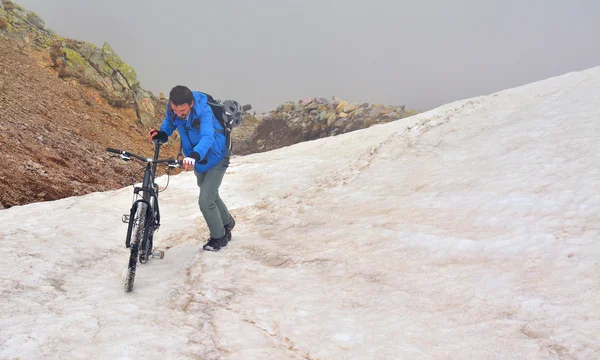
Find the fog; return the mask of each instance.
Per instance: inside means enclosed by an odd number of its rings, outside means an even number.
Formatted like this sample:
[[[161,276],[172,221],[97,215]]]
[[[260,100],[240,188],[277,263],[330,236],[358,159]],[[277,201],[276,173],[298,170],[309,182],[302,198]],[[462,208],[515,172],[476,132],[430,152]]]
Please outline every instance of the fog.
[[[309,97],[340,97],[348,101],[404,105],[411,109],[427,110],[447,102],[485,94],[573,71],[577,71],[600,65],[600,46],[596,38],[600,31],[600,2],[592,0],[463,1],[390,1],[274,0],[202,2],[187,0],[157,1],[112,0],[96,1],[60,0],[18,0],[18,4],[39,14],[50,28],[60,35],[101,45],[107,41],[119,56],[136,70],[143,87],[157,94],[162,91],[166,96],[173,86],[180,84],[213,94],[217,99],[233,98],[252,105],[258,112],[267,111],[288,100],[295,101]]]

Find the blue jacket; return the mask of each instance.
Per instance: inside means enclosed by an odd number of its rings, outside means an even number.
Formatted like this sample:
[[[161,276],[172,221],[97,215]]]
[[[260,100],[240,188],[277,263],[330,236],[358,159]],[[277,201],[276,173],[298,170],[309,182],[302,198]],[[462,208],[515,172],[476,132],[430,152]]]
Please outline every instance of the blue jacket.
[[[215,166],[223,159],[227,152],[224,130],[214,115],[209,105],[206,95],[193,90],[194,103],[188,120],[178,118],[175,114],[169,111],[169,104],[167,104],[167,113],[160,130],[165,132],[170,137],[176,128],[180,135],[182,142],[182,151],[184,156],[188,157],[193,152],[197,152],[201,160],[206,158],[207,164],[200,164],[197,160],[194,170],[200,172],[205,172]]]

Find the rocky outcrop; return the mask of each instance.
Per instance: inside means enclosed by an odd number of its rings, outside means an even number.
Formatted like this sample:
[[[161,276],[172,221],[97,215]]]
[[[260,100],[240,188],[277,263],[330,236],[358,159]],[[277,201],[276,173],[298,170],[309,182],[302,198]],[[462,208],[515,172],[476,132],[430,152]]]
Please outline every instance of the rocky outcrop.
[[[340,134],[370,127],[376,124],[385,123],[407,117],[418,113],[418,111],[406,110],[404,105],[400,106],[386,106],[381,104],[357,103],[351,103],[335,97],[330,100],[323,98],[316,98],[301,100],[297,102],[290,101],[281,105],[275,110],[258,116],[260,122],[252,135],[248,137],[244,143],[239,144],[236,153],[245,154],[267,151],[296,143]]]
[[[58,70],[61,77],[73,77],[85,85],[97,88],[110,105],[117,107],[123,107],[134,106],[139,120],[142,124],[147,126],[156,125],[157,119],[164,118],[165,101],[155,96],[150,92],[143,89],[138,80],[135,70],[121,60],[107,42],[100,49],[89,43],[67,39],[56,39],[52,42],[50,53],[55,66]]]
[[[26,46],[35,47],[47,50],[52,58],[53,65],[61,78],[73,78],[82,84],[96,89],[110,105],[124,108],[131,107],[135,109],[138,119],[143,125],[151,126],[164,117],[165,100],[155,96],[149,91],[143,89],[138,81],[136,72],[117,55],[108,43],[104,43],[101,48],[86,42],[64,38],[45,28],[44,21],[35,13],[24,9],[20,6],[8,0],[2,0],[0,8],[0,34],[20,40]]]

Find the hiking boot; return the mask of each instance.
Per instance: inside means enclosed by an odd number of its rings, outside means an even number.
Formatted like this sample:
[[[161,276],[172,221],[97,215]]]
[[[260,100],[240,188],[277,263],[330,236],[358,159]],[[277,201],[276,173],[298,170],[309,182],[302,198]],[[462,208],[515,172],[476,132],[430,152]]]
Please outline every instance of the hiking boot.
[[[235,226],[235,221],[232,217],[232,221],[228,224],[224,226],[226,234],[228,241],[230,241],[232,237],[231,231]]]
[[[203,246],[203,250],[209,251],[213,251],[215,252],[220,250],[221,248],[226,246],[229,240],[227,235],[224,235],[224,236],[220,238],[216,238],[216,239],[211,237],[209,238],[207,243]]]

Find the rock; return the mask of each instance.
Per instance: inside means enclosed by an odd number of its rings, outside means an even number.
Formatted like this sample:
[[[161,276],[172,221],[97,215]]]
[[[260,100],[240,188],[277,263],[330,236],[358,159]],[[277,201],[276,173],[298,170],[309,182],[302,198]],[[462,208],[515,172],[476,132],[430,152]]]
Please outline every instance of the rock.
[[[10,20],[12,21],[14,25],[23,25],[23,24],[27,18],[27,14],[22,10],[16,7],[10,12],[15,16]]]
[[[137,107],[139,111],[140,120],[144,126],[148,126],[153,124],[156,120],[156,114],[154,106],[148,93],[141,91],[135,93],[134,97]]]
[[[1,5],[3,10],[8,11],[14,10],[16,7],[16,6],[12,1],[8,0],[0,0],[0,5]]]
[[[395,115],[393,116],[397,119],[404,117],[405,111],[405,106],[403,105],[404,106],[395,107],[394,110]]]
[[[101,76],[110,77],[112,76],[112,70],[109,65],[105,62],[100,51],[94,51],[87,59],[92,66],[98,71]]]
[[[342,112],[339,114],[340,118],[348,118],[349,116],[350,115],[344,112]]]
[[[0,203],[0,210],[6,209],[5,208],[1,202]]]
[[[41,169],[43,166],[40,164],[31,160],[29,160],[25,163],[25,167],[29,169]]]
[[[86,60],[76,51],[72,49],[64,47],[60,49],[65,56],[65,57],[68,61],[67,65],[72,68],[73,72],[77,72],[79,67],[83,68],[86,64]]]
[[[92,44],[86,43],[85,43],[80,47],[79,47],[78,51],[81,55],[81,56],[87,60],[91,58],[93,54],[98,52],[98,50],[96,46]]]
[[[263,121],[269,121],[274,119],[274,115],[273,112],[269,112],[269,113],[262,114],[258,116],[257,115],[258,120]]]
[[[359,108],[357,109],[350,115],[354,118],[358,117],[362,115],[363,115],[364,111],[364,108]]]
[[[44,21],[35,13],[30,11],[28,12],[27,13],[27,20],[38,29],[44,29],[45,25]]]
[[[348,124],[346,126],[343,131],[345,133],[346,133],[358,130],[363,128],[364,123],[361,119],[357,119],[357,120],[352,121]]]
[[[85,83],[86,84],[99,90],[103,88],[104,86],[104,79],[100,77],[98,73],[88,64],[90,63],[86,63],[84,66],[83,72],[83,76]]]
[[[128,85],[129,89],[138,84],[137,75],[135,71],[118,57],[108,43],[104,43],[104,44],[101,50],[103,59],[110,67],[113,71],[117,71],[121,75],[127,80]]]
[[[115,90],[112,84],[111,78],[109,77],[104,77],[102,80],[102,84],[103,84],[105,88],[111,92],[114,92]]]
[[[370,111],[369,116],[370,118],[374,119],[378,117],[382,110],[381,108],[375,108]]]
[[[318,125],[314,125],[311,131],[310,137],[314,139],[314,138],[318,138],[318,137],[320,133],[321,127]]]
[[[330,114],[328,119],[327,122],[327,126],[330,127],[334,124],[337,118],[335,114]]]
[[[349,113],[357,109],[358,108],[358,104],[350,104],[346,106],[345,105],[343,112],[345,113]]]
[[[317,110],[319,108],[319,104],[315,102],[311,102],[306,108],[306,110],[310,111],[315,110]]]
[[[326,120],[329,116],[329,114],[325,111],[321,111],[319,114],[318,121],[321,122]],[[1,91],[1,87],[0,89]]]
[[[315,139],[327,136],[327,127],[324,125],[314,125],[313,127],[310,135],[311,139]]]
[[[346,101],[341,101],[336,107],[336,112],[339,113],[343,112],[345,107],[349,105]]]

